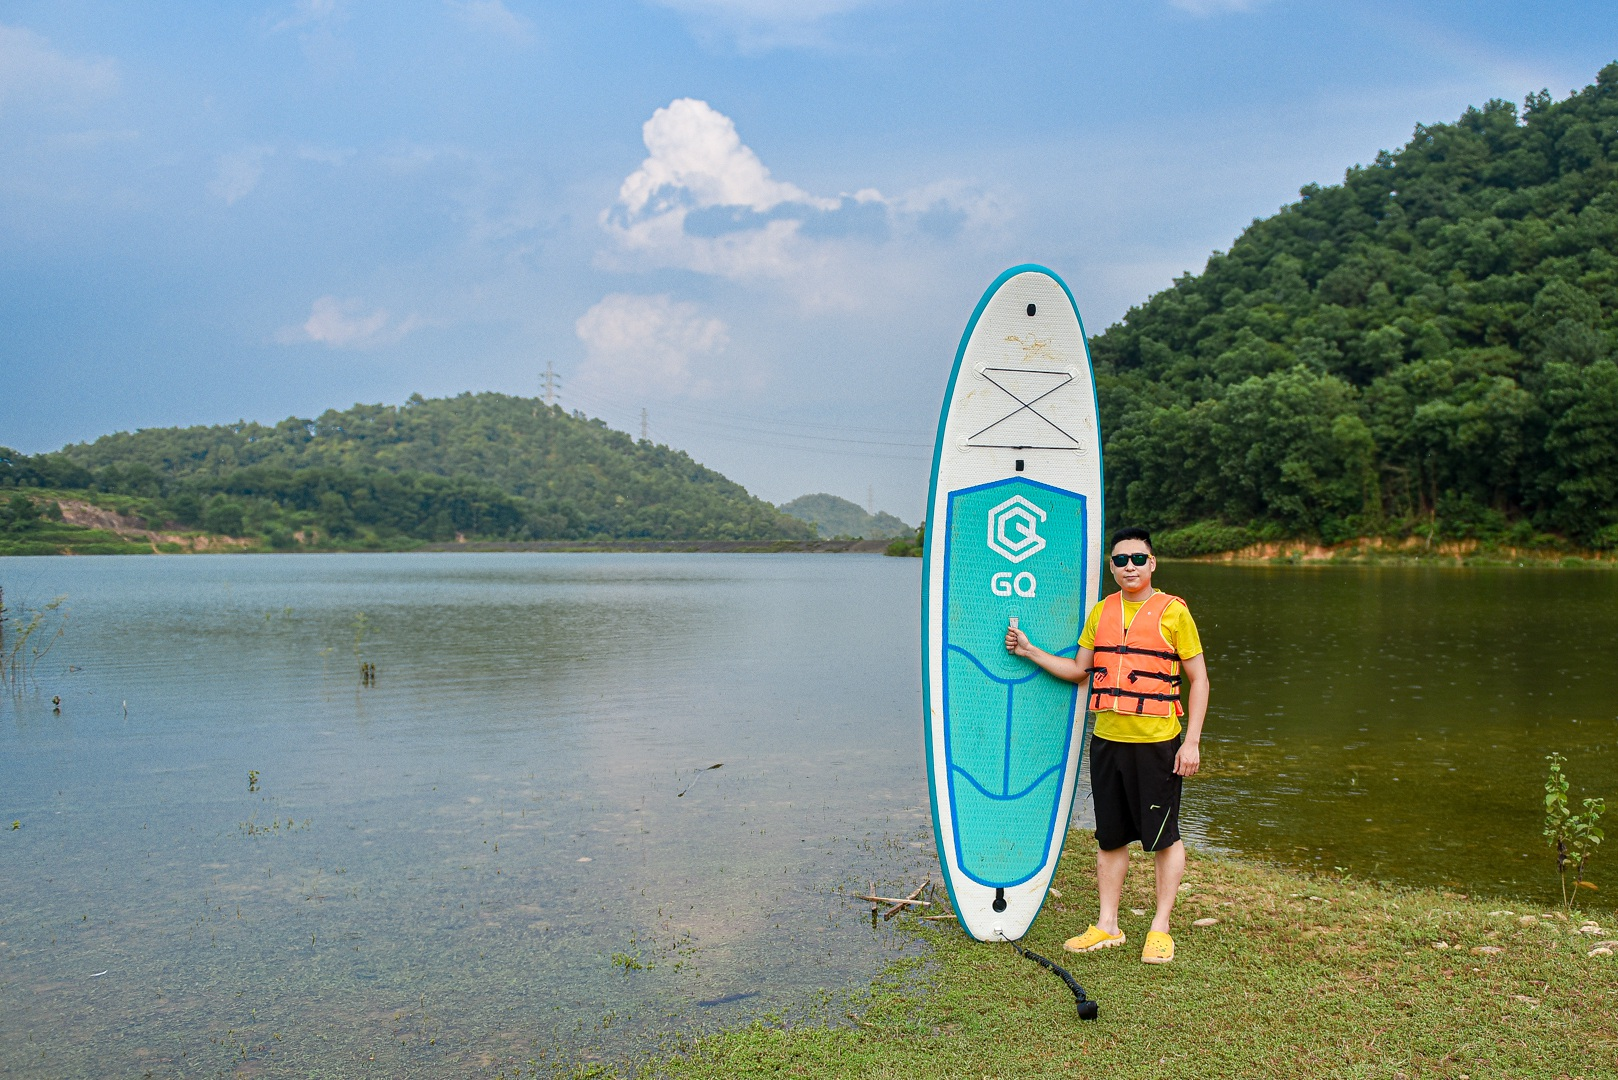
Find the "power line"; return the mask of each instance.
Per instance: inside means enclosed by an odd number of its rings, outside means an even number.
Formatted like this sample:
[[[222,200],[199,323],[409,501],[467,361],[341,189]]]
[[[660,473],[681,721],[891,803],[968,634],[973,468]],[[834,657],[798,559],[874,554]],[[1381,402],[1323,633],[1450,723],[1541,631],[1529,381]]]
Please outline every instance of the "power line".
[[[764,435],[789,435],[800,438],[868,445],[929,449],[933,446],[932,431],[896,431],[890,427],[878,428],[757,416],[705,408],[685,403],[665,403],[664,408],[683,418],[686,423],[710,427],[745,430]],[[576,398],[602,412],[628,412],[632,407],[630,402],[609,393],[600,391],[590,394],[574,394]],[[849,437],[857,435],[879,435],[887,438],[871,439]],[[803,431],[787,431],[792,428],[807,429]],[[841,432],[835,436],[823,432]]]
[[[723,414],[710,413],[705,416],[677,417],[664,425],[665,430],[682,428],[705,437],[757,445],[777,445],[795,449],[819,448],[805,443],[907,450],[931,450],[932,442],[854,438],[801,431],[787,430],[788,426],[815,427],[825,430],[862,430],[785,421],[777,421],[732,414],[724,419],[716,419]],[[601,407],[605,402],[587,395],[574,395],[586,405],[593,405],[598,414],[619,410]],[[795,440],[790,445],[773,441],[780,439]],[[878,455],[876,456],[913,457],[918,455]],[[750,439],[741,436],[756,436]]]

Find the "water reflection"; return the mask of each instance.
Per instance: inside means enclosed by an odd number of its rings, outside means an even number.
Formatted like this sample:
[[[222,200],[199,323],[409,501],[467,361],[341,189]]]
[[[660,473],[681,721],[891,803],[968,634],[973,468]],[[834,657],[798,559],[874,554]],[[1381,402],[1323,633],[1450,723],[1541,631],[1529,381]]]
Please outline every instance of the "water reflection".
[[[6,561],[0,568],[9,595],[69,593],[73,626],[40,691],[64,697],[61,717],[37,694],[7,705],[0,783],[11,831],[0,897],[1,982],[20,1007],[0,1018],[0,1066],[27,1075],[213,1071],[240,1066],[275,1074],[335,1066],[382,1075],[508,1066],[555,1055],[619,1054],[679,1032],[775,1010],[827,1010],[907,945],[886,925],[874,935],[842,889],[919,875],[928,850],[919,757],[915,564],[873,557],[383,556]],[[361,660],[378,665],[378,686],[360,687]]]
[[[1187,596],[1202,628],[1215,687],[1202,782],[1188,795],[1194,830],[1211,843],[1329,870],[1341,866],[1358,875],[1550,900],[1557,893],[1549,855],[1540,836],[1545,753],[1566,753],[1576,789],[1610,798],[1618,764],[1618,711],[1601,662],[1618,635],[1618,576],[1602,571],[1503,569],[1232,567],[1173,565],[1160,574],[1164,587]]]
[[[861,556],[433,555],[0,560],[8,602],[70,594],[70,632],[40,671],[39,691],[0,703],[0,813],[7,824],[0,891],[0,1070],[30,1076],[213,1073],[411,1075],[492,1071],[555,1057],[634,1053],[666,1036],[779,1010],[838,1018],[837,993],[860,986],[906,943],[887,923],[873,933],[848,888],[934,876],[919,725],[919,563]],[[1214,695],[1202,776],[1188,789],[1187,834],[1197,841],[1322,869],[1550,900],[1555,879],[1538,834],[1543,753],[1561,750],[1576,789],[1617,798],[1618,718],[1599,663],[1618,631],[1618,575],[1588,572],[1169,567],[1159,584],[1188,598],[1208,644]],[[359,663],[377,664],[378,686],[360,686]]]

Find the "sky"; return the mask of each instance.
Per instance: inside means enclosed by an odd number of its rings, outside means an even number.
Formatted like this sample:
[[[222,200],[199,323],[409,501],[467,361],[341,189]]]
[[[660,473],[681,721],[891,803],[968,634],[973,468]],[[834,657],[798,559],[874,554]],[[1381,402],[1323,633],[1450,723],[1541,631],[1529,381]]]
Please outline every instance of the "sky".
[[[0,3],[0,444],[33,454],[122,429],[316,416],[327,408],[483,391],[540,395],[548,366],[558,403],[683,450],[775,503],[820,490],[919,521],[939,404],[958,340],[980,294],[1006,266],[1038,261],[1066,279],[1093,335],[1314,183],[1404,144],[1416,124],[1453,120],[1470,104],[1580,89],[1618,55],[1618,4],[1568,2],[1529,9],[1495,0],[1123,0],[1044,3],[887,0],[296,0],[262,3],[49,2]]]

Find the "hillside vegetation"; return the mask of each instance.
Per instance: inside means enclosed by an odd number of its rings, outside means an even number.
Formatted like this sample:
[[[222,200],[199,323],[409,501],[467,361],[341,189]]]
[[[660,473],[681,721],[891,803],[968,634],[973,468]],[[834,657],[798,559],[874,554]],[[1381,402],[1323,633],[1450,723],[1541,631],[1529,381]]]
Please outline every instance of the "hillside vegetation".
[[[531,399],[486,393],[430,400],[415,395],[403,406],[359,405],[310,420],[293,417],[272,426],[251,423],[119,433],[33,457],[0,450],[0,487],[111,494],[149,524],[201,528],[218,534],[260,536],[271,546],[396,546],[402,541],[470,539],[570,539],[749,540],[808,539],[813,530],[687,456]]]
[[[780,506],[779,511],[816,526],[820,537],[831,538],[887,539],[910,535],[915,529],[893,515],[883,512],[872,514],[850,500],[822,492],[801,496]]]
[[[1618,323],[1618,63],[1602,69],[1595,84],[1559,103],[1541,92],[1519,108],[1498,99],[1447,124],[1418,127],[1407,146],[1348,172],[1342,185],[1302,188],[1300,200],[1245,230],[1227,253],[1214,253],[1200,275],[1185,275],[1092,341],[1106,440],[1107,506],[1113,517],[1159,530],[1168,547],[1184,555],[1233,547],[1255,540],[1309,536],[1331,543],[1358,536],[1401,536],[1618,548],[1618,368],[1613,359]]]

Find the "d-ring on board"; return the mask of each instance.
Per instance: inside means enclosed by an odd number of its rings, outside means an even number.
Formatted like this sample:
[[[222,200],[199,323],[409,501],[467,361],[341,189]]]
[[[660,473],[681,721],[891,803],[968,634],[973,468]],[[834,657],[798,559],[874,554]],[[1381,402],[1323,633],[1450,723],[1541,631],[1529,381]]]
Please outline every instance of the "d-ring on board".
[[[1018,403],[1017,408],[964,439],[961,444],[962,450],[971,447],[986,448],[1076,450],[1082,452],[1083,448],[1081,441],[1034,407],[1035,404],[1076,380],[1072,370],[1060,370],[990,367],[979,364],[975,368],[976,373]],[[974,442],[979,436],[1018,415],[1025,410],[1032,413],[1073,444],[1068,446],[1049,446],[1026,444],[990,444]],[[1061,381],[1027,402],[988,373],[1005,372],[1061,376]]]

